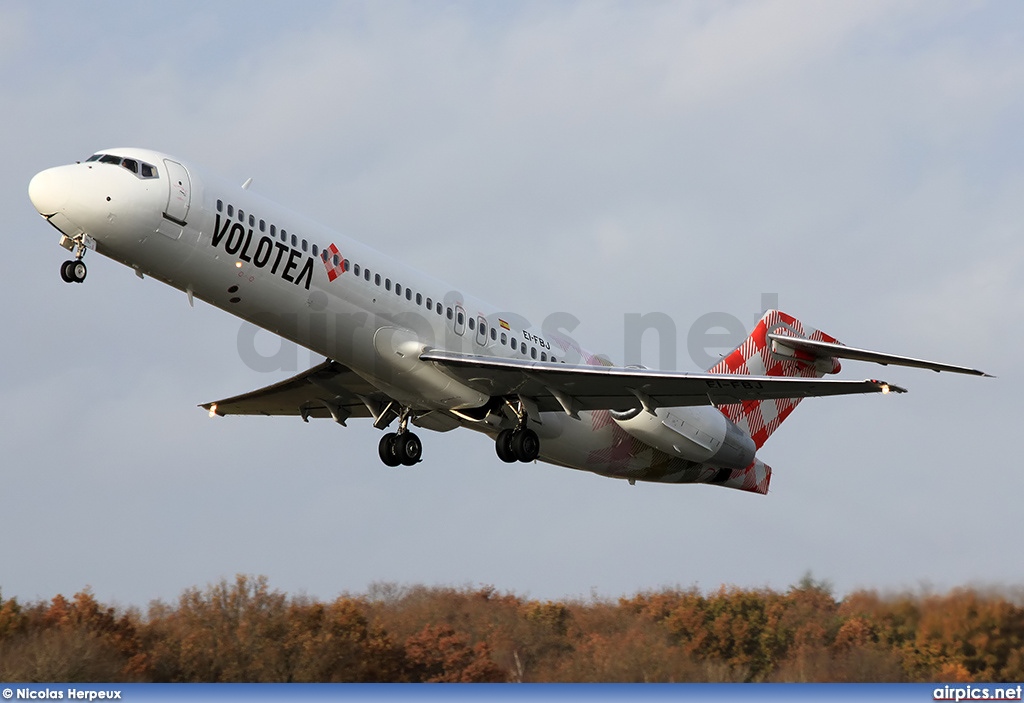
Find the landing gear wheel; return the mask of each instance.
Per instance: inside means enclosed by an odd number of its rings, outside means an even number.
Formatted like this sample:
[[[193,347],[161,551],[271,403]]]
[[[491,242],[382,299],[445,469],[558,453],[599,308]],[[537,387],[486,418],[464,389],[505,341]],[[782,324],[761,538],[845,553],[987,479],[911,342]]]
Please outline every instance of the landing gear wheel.
[[[501,460],[506,463],[514,463],[517,459],[512,447],[512,443],[515,432],[511,429],[506,429],[499,432],[495,442],[496,453]]]
[[[411,466],[419,462],[422,455],[422,444],[417,435],[411,432],[406,432],[398,435],[394,443],[395,449],[395,454],[402,465]]]
[[[511,447],[516,459],[521,462],[527,463],[536,460],[539,455],[540,445],[540,441],[538,435],[531,429],[526,428],[515,432],[512,438]]]
[[[381,439],[378,446],[379,456],[382,462],[389,467],[398,467],[401,463],[397,453],[396,441],[399,436],[395,433],[387,433]]]
[[[70,283],[80,283],[85,280],[87,273],[87,268],[83,261],[79,260],[67,260],[61,266],[61,276],[64,281]]]

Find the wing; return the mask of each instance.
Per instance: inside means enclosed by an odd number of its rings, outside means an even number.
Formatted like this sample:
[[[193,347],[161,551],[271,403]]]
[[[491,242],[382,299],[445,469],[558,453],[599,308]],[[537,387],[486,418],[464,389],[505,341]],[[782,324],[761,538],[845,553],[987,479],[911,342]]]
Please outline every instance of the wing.
[[[233,397],[200,405],[215,415],[299,415],[305,420],[309,418],[333,418],[342,425],[350,417],[371,417],[366,400],[372,405],[379,392],[376,388],[340,363],[329,359],[324,362],[295,376],[266,387]]]
[[[825,396],[882,392],[906,392],[901,388],[876,380],[861,381],[792,377],[684,373],[620,367],[583,366],[472,355],[429,349],[420,355],[421,360],[430,361],[456,379],[481,392],[493,396],[518,395],[532,400],[540,411],[563,411],[575,418],[579,411],[600,409],[625,410],[641,405],[651,411],[658,407],[735,404],[742,401]]]

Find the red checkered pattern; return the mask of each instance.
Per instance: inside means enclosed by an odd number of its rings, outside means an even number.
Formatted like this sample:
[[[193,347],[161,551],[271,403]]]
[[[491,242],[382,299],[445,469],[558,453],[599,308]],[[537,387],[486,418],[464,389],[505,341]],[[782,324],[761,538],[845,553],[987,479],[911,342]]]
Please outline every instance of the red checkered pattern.
[[[328,248],[324,249],[321,254],[321,258],[327,271],[328,279],[332,282],[347,270],[347,263],[336,246],[333,242]]]
[[[813,328],[805,326],[792,316],[773,310],[766,313],[746,340],[736,349],[711,368],[708,372],[737,375],[819,377],[827,373],[837,373],[840,369],[839,361],[833,358],[830,370],[823,371],[812,361],[800,361],[772,354],[767,338],[768,333],[780,334],[820,341],[838,343],[836,339]],[[738,426],[746,430],[754,440],[756,447],[760,448],[800,402],[800,398],[756,401],[752,400],[719,407],[724,415]]]

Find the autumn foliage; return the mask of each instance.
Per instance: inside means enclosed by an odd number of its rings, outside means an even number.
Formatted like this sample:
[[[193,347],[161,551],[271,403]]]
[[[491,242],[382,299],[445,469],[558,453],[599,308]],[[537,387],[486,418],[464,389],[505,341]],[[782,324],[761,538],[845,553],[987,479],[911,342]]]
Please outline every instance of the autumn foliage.
[[[104,607],[87,589],[68,599],[60,595],[47,602],[24,603],[0,597],[0,681],[313,682],[478,682],[559,681],[592,682],[698,681],[1024,681],[1024,608],[1019,594],[965,588],[942,595],[928,593],[889,595],[859,590],[838,601],[827,586],[808,577],[784,592],[723,587],[713,592],[672,589],[647,592],[614,601],[595,599],[558,602],[532,600],[492,589],[375,585],[363,596],[344,595],[326,603],[269,589],[266,578],[239,576],[233,581],[185,591],[174,604],[155,602],[144,612]]]

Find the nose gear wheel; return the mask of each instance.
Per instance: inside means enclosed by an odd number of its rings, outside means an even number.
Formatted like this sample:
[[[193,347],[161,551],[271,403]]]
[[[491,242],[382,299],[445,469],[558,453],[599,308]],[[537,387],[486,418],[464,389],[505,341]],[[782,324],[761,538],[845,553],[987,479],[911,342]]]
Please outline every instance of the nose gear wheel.
[[[79,260],[67,260],[61,266],[61,276],[64,281],[68,283],[80,283],[85,280],[87,273],[87,268],[83,261]]]

